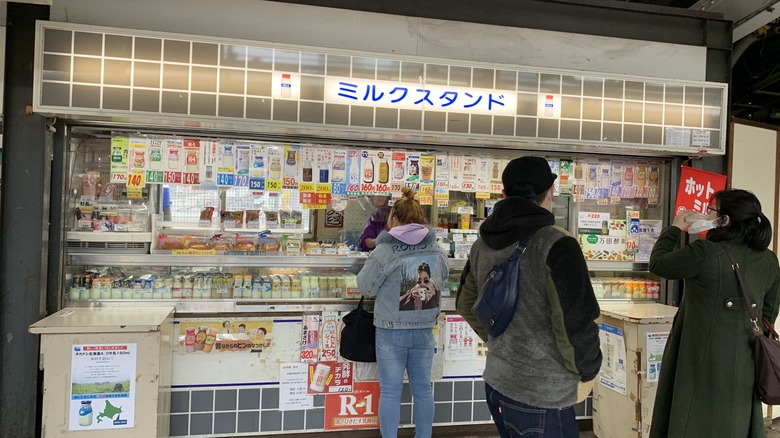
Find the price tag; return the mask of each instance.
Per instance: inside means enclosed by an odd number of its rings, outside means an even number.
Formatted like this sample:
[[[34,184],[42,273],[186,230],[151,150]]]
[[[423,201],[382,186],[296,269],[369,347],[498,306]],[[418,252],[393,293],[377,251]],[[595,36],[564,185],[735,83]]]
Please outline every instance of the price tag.
[[[184,184],[193,185],[195,185],[200,184],[199,177],[199,173],[185,173],[184,172],[183,177]]]
[[[216,255],[216,250],[198,250],[187,249],[183,250],[172,250],[170,255],[181,256],[212,256]]]
[[[608,205],[608,199],[604,198],[599,198],[597,201],[597,205]]]
[[[168,171],[164,172],[164,179],[165,183],[176,184],[181,184],[182,182],[181,177],[182,179],[182,173],[180,172],[171,172]],[[147,172],[147,176],[148,176],[150,172]]]
[[[421,195],[419,199],[420,199],[420,204],[423,205],[432,205],[433,203],[433,196],[429,195]]]
[[[325,183],[319,183],[317,184],[316,185],[315,192],[319,194],[324,193],[330,194],[332,189],[331,184]]]
[[[281,181],[277,180],[266,180],[265,187],[266,191],[280,191],[282,187]]]
[[[143,187],[144,183],[144,175],[141,173],[132,173],[128,175],[128,179],[127,184],[128,188],[133,187]]]
[[[260,191],[264,190],[266,186],[265,181],[264,179],[258,178],[250,178],[249,184],[249,188],[254,191]]]
[[[611,202],[609,203],[614,205],[619,204],[623,201],[622,200],[620,197],[610,197],[609,200]]]
[[[437,207],[441,208],[445,208],[449,206],[449,200],[447,199],[437,199],[437,204],[436,202]]]
[[[477,192],[476,195],[476,199],[490,199],[490,193],[484,192]]]
[[[140,199],[143,197],[142,192],[143,188],[141,187],[127,187],[127,192],[128,198],[135,199]]]
[[[317,210],[324,209],[328,208],[326,204],[302,204],[304,209],[307,210]]]
[[[300,183],[299,187],[299,191],[303,193],[315,193],[315,184],[310,182],[306,182],[304,183]]]
[[[234,187],[249,187],[249,184],[250,180],[249,175],[245,174],[236,174],[234,180]]]

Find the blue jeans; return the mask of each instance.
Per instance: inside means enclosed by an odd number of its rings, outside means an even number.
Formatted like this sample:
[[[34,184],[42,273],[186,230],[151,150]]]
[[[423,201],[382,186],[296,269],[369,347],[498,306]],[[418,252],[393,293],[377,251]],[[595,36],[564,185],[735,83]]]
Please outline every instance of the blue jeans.
[[[486,398],[488,406],[501,438],[579,438],[579,433],[573,406],[561,409],[548,409],[531,406],[511,399],[498,392],[486,383]]]
[[[413,398],[413,411],[415,427],[415,438],[431,438],[434,413],[434,404],[431,385],[431,372],[435,343],[432,328],[420,329],[385,329],[376,327],[376,353],[381,392],[379,402],[379,411],[380,431],[383,438],[396,438],[400,421],[400,407],[405,369],[407,373]]]

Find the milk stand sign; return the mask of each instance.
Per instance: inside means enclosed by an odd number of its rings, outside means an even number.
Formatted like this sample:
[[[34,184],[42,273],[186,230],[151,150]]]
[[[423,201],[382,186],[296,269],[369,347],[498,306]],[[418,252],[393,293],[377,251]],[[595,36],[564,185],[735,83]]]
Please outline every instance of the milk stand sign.
[[[707,214],[707,209],[712,195],[717,192],[725,189],[727,178],[725,175],[709,172],[685,166],[682,166],[680,174],[680,181],[676,199],[675,214],[683,210],[694,210],[700,213]]]
[[[71,356],[71,391],[69,409],[69,430],[88,430],[130,428],[134,428],[134,412],[135,400],[137,344],[113,344],[73,345]]]

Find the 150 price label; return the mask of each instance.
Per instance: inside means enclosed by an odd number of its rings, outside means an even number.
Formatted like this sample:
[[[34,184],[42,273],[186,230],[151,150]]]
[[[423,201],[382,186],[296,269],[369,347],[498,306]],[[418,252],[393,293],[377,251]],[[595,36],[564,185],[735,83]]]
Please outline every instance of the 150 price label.
[[[266,190],[271,191],[280,191],[282,187],[282,185],[281,181],[277,180],[266,180],[265,187]]]

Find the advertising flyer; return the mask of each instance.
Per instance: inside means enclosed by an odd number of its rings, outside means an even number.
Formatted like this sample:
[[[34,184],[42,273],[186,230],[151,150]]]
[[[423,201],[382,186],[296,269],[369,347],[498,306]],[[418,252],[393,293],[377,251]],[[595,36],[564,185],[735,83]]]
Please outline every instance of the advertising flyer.
[[[449,200],[449,166],[450,162],[449,157],[446,153],[442,153],[436,155],[435,182],[435,192],[434,196],[436,200]]]
[[[669,333],[667,332],[660,333],[647,333],[647,352],[646,356],[647,360],[646,366],[647,376],[647,382],[657,382],[660,376],[663,353],[668,339]]]
[[[663,225],[661,220],[653,220],[641,219],[639,222],[639,231],[638,235],[639,243],[639,249],[635,256],[635,262],[649,262],[651,252],[654,245],[660,236]]]
[[[267,167],[268,165],[267,177],[265,181],[265,188],[267,191],[278,192],[282,191],[282,184],[283,180],[282,173],[282,169],[283,151],[280,146],[274,146],[276,145],[266,147]]]
[[[234,182],[234,187],[249,187],[250,183],[250,170],[252,163],[252,144],[236,144],[236,162]]]
[[[288,145],[290,144],[284,146],[283,180],[283,188],[294,189],[298,188],[299,181],[300,155],[300,145]]]
[[[462,164],[461,171],[461,191],[473,193],[476,192],[477,183],[478,161],[477,157],[469,156],[463,156],[461,163]]]
[[[216,181],[217,151],[218,143],[215,141],[207,140],[201,142],[202,146],[202,164],[200,167],[200,179],[201,189],[216,189]]]
[[[338,328],[339,324],[337,312],[323,312],[322,316],[320,341],[322,342],[319,351],[319,361],[333,361],[338,360]]]
[[[604,386],[623,395],[627,395],[627,388],[626,381],[627,373],[626,352],[625,343],[623,337],[623,329],[603,323],[599,323],[599,335],[601,343],[603,355],[603,360],[599,375],[599,383]]]
[[[128,151],[129,139],[125,137],[112,137],[111,144],[111,160],[110,183],[127,183],[128,163]]]
[[[127,178],[128,196],[133,197],[140,197],[140,189],[145,186],[146,181],[146,177],[148,145],[148,139],[144,137],[131,137],[129,141],[129,146],[128,173]],[[129,196],[132,190],[134,196]]]
[[[348,362],[325,361],[319,362],[308,363],[308,381],[307,394],[313,394],[342,393],[351,393],[353,389],[353,362]]]
[[[183,184],[188,185],[195,185],[200,184],[200,163],[202,162],[201,153],[201,141],[198,139],[185,139],[183,142],[184,155]]]
[[[178,138],[169,138],[165,140],[164,146],[164,164],[163,162],[164,179],[165,183],[174,184],[183,184],[182,171],[184,159],[183,140]],[[153,163],[151,160],[151,148],[150,151],[150,168]]]
[[[354,382],[353,392],[349,394],[330,394],[325,396],[325,430],[366,429],[375,429],[379,427],[378,410],[380,390],[379,382],[374,381]]]
[[[477,178],[476,183],[476,192],[481,193],[490,193],[491,170],[493,166],[493,160],[486,156],[480,156],[477,160],[477,170],[476,174]],[[498,170],[496,162],[496,171]]]
[[[318,358],[318,350],[321,315],[317,314],[310,315],[304,315],[303,319],[303,323],[300,352],[300,356],[301,362],[316,362]]]
[[[73,345],[71,359],[71,384],[69,414],[69,431],[129,428],[134,427],[137,344],[129,344],[113,344]]]
[[[217,179],[216,184],[219,186],[233,186],[235,175],[236,152],[234,144],[229,142],[219,142],[217,149]]]
[[[479,339],[462,316],[451,316],[447,315],[445,322],[446,331],[445,336],[446,344],[444,352],[445,354],[445,360],[455,361],[464,360],[472,360],[477,357],[476,346]]]
[[[462,176],[461,178],[463,157],[458,155],[449,155],[449,170],[450,174],[449,183],[449,191],[461,191],[462,187]]]
[[[162,138],[150,138],[148,146],[148,167],[146,171],[146,179],[148,183],[156,183],[158,184],[163,182],[163,167],[165,152],[165,147],[166,139]]]
[[[279,380],[280,384],[279,391],[279,411],[286,411],[311,409],[313,406],[313,396],[307,394],[308,374],[308,367],[306,363],[284,363],[280,365]]]
[[[259,353],[272,347],[273,341],[273,320],[254,319],[250,320],[226,320],[222,321],[196,320],[180,320],[181,328],[178,345],[178,352],[185,354],[202,354],[234,352],[244,352]]]

